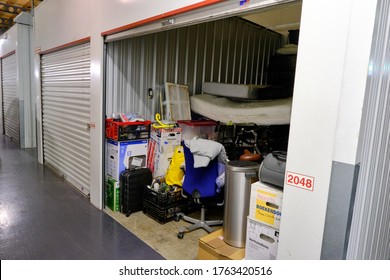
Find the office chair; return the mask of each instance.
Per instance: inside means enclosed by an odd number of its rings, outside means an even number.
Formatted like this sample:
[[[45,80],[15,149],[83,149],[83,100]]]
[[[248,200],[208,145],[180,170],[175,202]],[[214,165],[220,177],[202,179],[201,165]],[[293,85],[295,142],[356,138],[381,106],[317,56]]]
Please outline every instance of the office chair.
[[[183,142],[183,148],[185,160],[185,167],[186,165],[184,181],[182,187],[182,195],[188,199],[192,199],[195,203],[200,205],[201,208],[200,219],[197,219],[187,216],[182,212],[176,213],[175,217],[175,221],[179,221],[181,218],[193,224],[186,227],[181,227],[177,236],[180,240],[184,237],[184,233],[192,231],[196,229],[202,228],[208,232],[212,232],[214,230],[210,226],[223,225],[223,220],[206,220],[206,210],[205,205],[213,205],[222,206],[224,198],[223,192],[217,193],[217,188],[216,179],[218,176],[218,159],[216,158],[209,163],[207,167],[194,168],[194,160],[193,155],[188,147]]]

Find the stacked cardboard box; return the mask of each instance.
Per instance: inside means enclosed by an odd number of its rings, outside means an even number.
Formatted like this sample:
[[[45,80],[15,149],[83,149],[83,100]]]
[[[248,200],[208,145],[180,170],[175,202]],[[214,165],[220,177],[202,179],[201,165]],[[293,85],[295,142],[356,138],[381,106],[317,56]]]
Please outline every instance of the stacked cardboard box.
[[[120,211],[120,190],[118,181],[117,181],[109,176],[106,176],[105,195],[105,205],[110,209],[115,212]]]
[[[146,167],[147,163],[148,140],[144,139],[142,140],[118,141],[111,139],[106,139],[106,163],[105,172],[106,178],[105,201],[105,205],[113,211],[120,211],[119,190],[120,186],[119,185],[120,173],[127,168]]]
[[[148,155],[148,168],[150,168],[155,178],[160,177],[165,177],[167,171],[169,167],[174,151],[176,147],[181,145],[181,129],[180,127],[170,129],[156,128],[152,127],[150,140],[149,144]]]
[[[245,255],[245,248],[239,248],[228,245],[227,243],[223,241],[223,229],[221,228],[199,239],[198,254],[198,259],[201,260],[242,260]]]
[[[283,189],[259,181],[251,184],[251,192],[249,212],[247,227],[247,234],[245,255],[245,259],[252,260],[267,260],[276,259],[279,240],[279,235],[280,223],[282,212]]]

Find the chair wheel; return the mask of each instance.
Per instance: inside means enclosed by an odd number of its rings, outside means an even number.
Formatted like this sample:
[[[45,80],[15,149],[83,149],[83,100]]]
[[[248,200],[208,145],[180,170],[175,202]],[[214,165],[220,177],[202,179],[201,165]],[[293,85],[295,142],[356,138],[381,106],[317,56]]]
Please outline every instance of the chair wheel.
[[[183,239],[184,235],[184,233],[183,232],[179,232],[177,235],[177,236],[179,239]]]
[[[178,222],[179,220],[180,222],[181,216],[179,215],[175,215],[174,217],[174,221]]]

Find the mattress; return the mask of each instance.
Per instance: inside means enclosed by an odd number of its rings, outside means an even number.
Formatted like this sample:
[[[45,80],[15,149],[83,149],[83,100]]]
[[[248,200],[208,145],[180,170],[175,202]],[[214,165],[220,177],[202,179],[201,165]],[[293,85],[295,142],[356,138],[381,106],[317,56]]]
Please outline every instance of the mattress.
[[[284,98],[292,96],[292,89],[288,87],[284,86],[263,85],[245,84],[234,84],[211,82],[204,82],[203,87],[203,93],[220,96],[227,97],[231,99],[235,99],[258,100],[262,100]]]
[[[292,103],[292,98],[277,99],[273,100],[251,101],[239,101],[233,100],[223,97],[206,94],[201,94],[199,95],[191,96],[190,101],[191,109],[193,112],[211,119],[217,121],[224,123],[232,122],[235,123],[254,123],[258,125],[282,125],[289,124],[290,120]]]

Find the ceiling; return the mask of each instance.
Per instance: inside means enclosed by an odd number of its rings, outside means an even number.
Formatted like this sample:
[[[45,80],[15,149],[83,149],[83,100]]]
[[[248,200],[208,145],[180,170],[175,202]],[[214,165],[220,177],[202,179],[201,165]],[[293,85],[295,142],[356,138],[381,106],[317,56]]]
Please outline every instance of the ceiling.
[[[13,20],[19,13],[24,12],[31,12],[32,6],[33,4],[35,8],[37,6],[44,0],[0,0],[0,34],[1,34],[7,31],[14,24]]]
[[[241,16],[245,19],[284,35],[288,35],[289,30],[294,30],[299,29],[300,25],[301,12],[302,6],[302,1],[296,1],[288,3],[277,5],[267,8],[262,9],[251,14]]]

